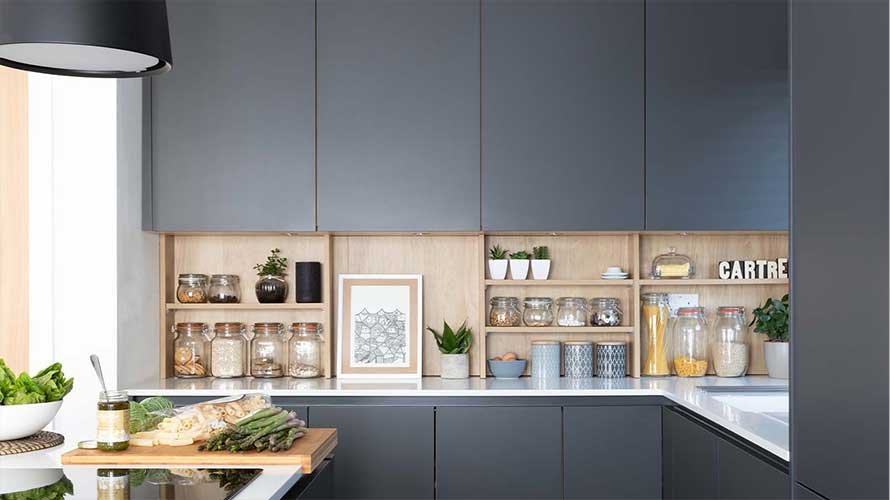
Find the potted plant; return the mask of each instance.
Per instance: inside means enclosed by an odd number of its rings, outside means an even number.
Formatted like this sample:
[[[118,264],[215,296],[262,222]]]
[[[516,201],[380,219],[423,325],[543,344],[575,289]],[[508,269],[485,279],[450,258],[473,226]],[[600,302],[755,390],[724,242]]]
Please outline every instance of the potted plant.
[[[260,278],[256,283],[255,290],[258,302],[263,303],[284,303],[286,299],[288,291],[288,285],[285,279],[287,268],[287,257],[280,257],[280,249],[273,248],[265,263],[255,265],[254,268],[257,271]]]
[[[503,280],[506,276],[508,263],[507,256],[508,250],[496,245],[491,248],[490,247],[488,264],[490,277],[495,280]]]
[[[754,332],[767,334],[768,339],[764,344],[764,355],[768,373],[771,378],[789,379],[789,297],[786,293],[781,300],[770,298],[762,306],[753,310],[754,318],[749,326],[755,325]]]
[[[530,254],[525,251],[519,251],[510,254],[509,265],[511,277],[514,280],[526,280],[528,275]]]
[[[468,352],[472,343],[472,331],[466,324],[466,319],[455,333],[445,320],[442,334],[430,327],[426,327],[433,335],[440,351],[441,369],[441,378],[452,379],[463,379],[469,377],[469,365]]]
[[[550,259],[549,249],[546,245],[539,247],[533,247],[531,264],[532,276],[534,280],[546,280],[549,276],[551,260]]]

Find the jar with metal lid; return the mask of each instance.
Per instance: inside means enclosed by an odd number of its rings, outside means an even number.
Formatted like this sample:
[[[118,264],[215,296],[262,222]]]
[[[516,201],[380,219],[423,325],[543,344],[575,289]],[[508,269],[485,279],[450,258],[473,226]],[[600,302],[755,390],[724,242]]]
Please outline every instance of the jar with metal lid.
[[[672,355],[671,334],[668,325],[670,314],[668,302],[668,293],[646,293],[641,295],[642,308],[641,341],[641,355],[643,362],[640,374],[647,376],[667,376],[671,374]]]
[[[623,313],[620,306],[620,302],[619,298],[602,297],[591,299],[589,304],[590,316],[590,322],[591,326],[620,326],[622,321]]]
[[[174,368],[175,376],[181,378],[195,378],[206,377],[209,371],[210,363],[211,344],[208,335],[208,329],[206,323],[193,322],[189,323],[177,323],[174,327]]]
[[[127,391],[104,391],[99,393],[99,400],[97,406],[97,432],[96,436],[97,448],[103,451],[121,451],[128,448],[130,423],[129,418],[129,399]]]
[[[711,360],[716,374],[721,377],[737,377],[745,375],[747,371],[749,358],[748,333],[748,327],[745,321],[745,308],[740,306],[720,306],[717,310],[716,318],[710,339],[711,353]]]
[[[210,303],[240,303],[241,293],[240,279],[238,275],[224,274],[215,274],[211,276],[210,282],[208,299]]]
[[[203,303],[207,302],[208,283],[208,276],[203,274],[180,274],[178,278],[178,285],[176,294],[177,300],[181,303]]]
[[[552,307],[553,299],[546,297],[529,297],[524,300],[523,322],[526,326],[533,327],[538,327],[551,326],[554,318]]]
[[[536,340],[531,342],[531,376],[534,378],[559,378],[560,374],[560,342],[553,340]]]
[[[673,329],[674,351],[674,367],[677,375],[681,377],[696,377],[705,375],[708,367],[708,330],[703,308],[699,307],[683,307],[678,310],[678,316],[674,323]]]
[[[323,342],[322,331],[322,325],[318,323],[293,323],[289,329],[291,334],[288,347],[288,374],[295,378],[312,378],[321,376],[322,370],[322,346]]]
[[[262,378],[275,378],[284,376],[284,368],[287,363],[287,343],[284,334],[284,326],[280,323],[255,323],[253,331],[255,336],[251,341],[251,353],[250,372],[253,377]]]
[[[654,279],[686,279],[694,277],[695,272],[694,265],[690,257],[677,253],[675,247],[670,247],[667,253],[656,256],[653,260],[651,271],[651,277]]]
[[[491,297],[490,304],[489,326],[494,326],[511,327],[520,326],[522,322],[522,315],[519,308],[519,299],[515,297]]]
[[[243,323],[233,322],[215,323],[214,329],[215,335],[211,343],[211,372],[214,377],[223,378],[243,377],[246,373],[247,349],[246,329]]]
[[[571,327],[580,327],[587,326],[588,318],[588,313],[587,302],[584,298],[578,297],[562,297],[557,300],[558,307],[557,320],[558,326]]]

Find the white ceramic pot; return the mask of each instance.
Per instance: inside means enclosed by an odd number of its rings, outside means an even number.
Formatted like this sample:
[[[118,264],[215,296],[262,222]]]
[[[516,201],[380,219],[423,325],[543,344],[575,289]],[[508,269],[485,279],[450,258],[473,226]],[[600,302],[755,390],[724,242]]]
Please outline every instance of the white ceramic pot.
[[[532,259],[531,264],[532,276],[534,280],[544,280],[548,279],[550,268],[551,263],[550,259]]]
[[[61,406],[62,401],[22,405],[6,405],[0,406],[0,441],[19,439],[35,434],[49,424],[53,419]]]
[[[769,377],[780,379],[789,379],[789,342],[772,342],[768,341],[763,343],[764,349],[765,361]]]
[[[511,278],[514,280],[526,280],[528,275],[529,267],[529,259],[510,259],[509,263]]]
[[[468,354],[441,354],[440,356],[441,378],[448,379],[464,379],[469,377],[469,359]]]
[[[506,278],[508,263],[508,259],[499,259],[497,260],[488,260],[489,272],[490,278],[496,280],[502,280]]]

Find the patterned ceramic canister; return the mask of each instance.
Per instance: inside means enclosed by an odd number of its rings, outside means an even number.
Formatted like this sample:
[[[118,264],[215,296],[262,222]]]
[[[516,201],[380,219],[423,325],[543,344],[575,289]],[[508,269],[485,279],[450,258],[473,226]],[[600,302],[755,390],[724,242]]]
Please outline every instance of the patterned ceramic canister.
[[[582,378],[593,377],[593,342],[587,341],[568,341],[563,343],[565,371],[565,376],[573,378]]]
[[[531,377],[536,378],[540,377],[547,378],[559,378],[560,374],[560,341],[537,340],[531,342]]]
[[[596,375],[600,377],[609,378],[618,378],[625,377],[626,373],[627,342],[601,342],[596,344]]]

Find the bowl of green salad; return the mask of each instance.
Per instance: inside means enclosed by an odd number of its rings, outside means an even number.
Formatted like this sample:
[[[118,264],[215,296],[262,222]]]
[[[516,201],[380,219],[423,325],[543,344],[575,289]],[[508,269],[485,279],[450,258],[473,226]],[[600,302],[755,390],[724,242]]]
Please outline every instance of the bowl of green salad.
[[[56,362],[32,376],[25,372],[16,375],[6,364],[4,360],[0,358],[0,441],[20,439],[36,434],[51,422],[60,408],[64,398],[73,388],[73,378],[65,378],[61,364]]]

